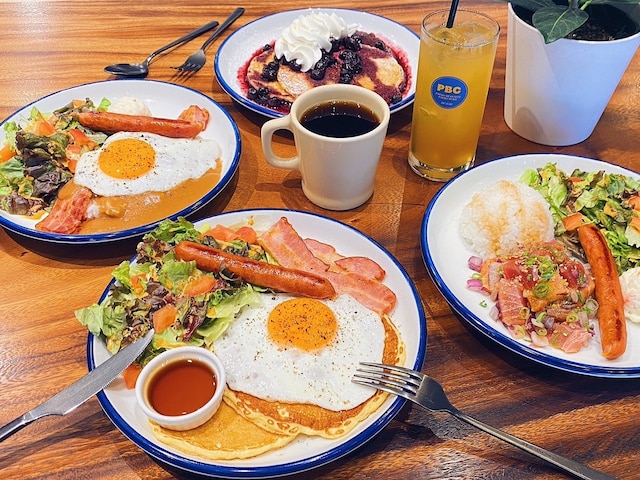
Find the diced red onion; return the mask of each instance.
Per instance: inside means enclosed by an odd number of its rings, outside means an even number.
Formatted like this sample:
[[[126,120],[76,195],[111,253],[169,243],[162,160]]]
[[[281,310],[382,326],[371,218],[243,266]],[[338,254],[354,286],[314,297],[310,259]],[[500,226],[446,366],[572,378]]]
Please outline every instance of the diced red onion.
[[[468,260],[468,267],[472,270],[480,272],[483,263],[483,259],[481,257],[475,256],[471,256]]]
[[[555,318],[549,315],[547,315],[546,317],[545,315],[543,322],[543,326],[548,330],[552,330],[555,323]]]
[[[530,334],[531,339],[534,346],[541,347],[545,347],[549,345],[549,341],[547,337],[545,336],[541,336],[537,335],[535,331],[531,331]]]

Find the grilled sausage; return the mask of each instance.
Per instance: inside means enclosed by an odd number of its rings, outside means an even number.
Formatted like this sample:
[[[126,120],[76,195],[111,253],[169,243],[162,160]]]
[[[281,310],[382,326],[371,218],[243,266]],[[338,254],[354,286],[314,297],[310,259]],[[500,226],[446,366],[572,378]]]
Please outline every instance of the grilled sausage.
[[[84,126],[93,130],[111,133],[122,131],[137,132],[147,132],[173,138],[193,138],[206,128],[209,117],[208,111],[196,106],[191,106],[179,115],[179,119],[169,119],[146,116],[121,114],[109,112],[82,112],[77,114],[78,121]]]
[[[328,280],[318,275],[263,262],[231,254],[218,249],[193,242],[183,241],[176,245],[174,252],[177,258],[184,261],[195,261],[199,269],[214,272],[225,270],[234,274],[249,283],[283,292],[319,299],[332,298],[336,295],[335,289]]]
[[[624,303],[617,268],[610,249],[601,231],[594,224],[589,224],[578,227],[578,236],[592,270],[595,282],[595,297],[599,304],[598,313],[598,321],[600,332],[603,356],[611,360],[619,357],[625,352],[627,340],[626,322],[624,312]]]

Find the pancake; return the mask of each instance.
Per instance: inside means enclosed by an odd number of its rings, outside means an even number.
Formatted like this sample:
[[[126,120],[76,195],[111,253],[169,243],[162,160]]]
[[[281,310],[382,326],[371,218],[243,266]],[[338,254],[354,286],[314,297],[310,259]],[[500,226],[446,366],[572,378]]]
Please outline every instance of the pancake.
[[[272,48],[264,51],[253,57],[248,66],[247,73],[247,80],[249,85],[256,90],[266,89],[270,96],[274,97],[282,101],[291,103],[294,99],[278,81],[268,80],[263,77],[263,73],[264,67],[275,60],[275,54]]]
[[[211,420],[199,427],[186,431],[176,431],[163,428],[154,422],[150,421],[151,428],[155,437],[164,444],[172,447],[181,452],[210,460],[226,460],[250,458],[287,445],[295,439],[296,435],[282,435],[267,431],[239,415],[222,401],[219,409]]]
[[[272,45],[267,46],[250,60],[247,70],[248,98],[266,106],[287,110],[296,97],[308,90],[317,86],[338,83],[350,83],[359,85],[374,91],[384,98],[388,104],[394,104],[401,100],[407,85],[407,76],[395,55],[382,41],[372,34],[357,31],[352,37],[356,38],[360,48],[354,51],[339,43],[337,49],[329,54],[336,62],[324,69],[322,78],[316,78],[317,74],[312,75],[313,70],[303,72],[281,59],[277,59]],[[361,71],[352,76],[341,79],[341,73],[345,67],[351,68],[349,64],[351,60],[343,58],[345,52],[351,56],[356,55],[361,65]]]
[[[363,45],[358,52],[362,63],[362,72],[354,76],[351,83],[362,86],[379,94],[390,104],[392,97],[402,91],[406,82],[404,71],[395,58],[391,53],[371,46]],[[313,80],[308,72],[298,71],[286,65],[280,65],[277,78],[281,88],[285,90],[289,96],[294,98],[315,86],[338,83],[340,79],[340,71],[344,62],[340,58],[340,53],[336,52],[332,55],[338,62],[326,70],[325,77],[321,80]]]
[[[363,72],[355,77],[353,83],[357,84],[374,91],[387,100],[387,103],[391,103],[393,96],[404,91],[406,84],[406,78],[404,70],[392,54],[370,46],[362,46],[361,55],[363,63]]]
[[[323,80],[316,80],[312,79],[309,73],[296,70],[287,65],[281,65],[278,71],[277,78],[277,83],[291,98],[295,98],[310,89],[320,85],[335,84],[339,82],[340,70],[339,64],[337,63],[326,69]]]
[[[290,404],[264,400],[248,394],[226,388],[223,400],[238,413],[261,428],[280,435],[296,435],[301,434],[319,436],[326,438],[337,438],[346,434],[378,409],[388,396],[385,392],[378,391],[365,402],[352,409],[340,411],[333,411],[309,404]],[[385,315],[381,318],[385,329],[385,345],[383,355],[383,363],[402,365],[406,357],[404,344],[397,329],[389,317]]]

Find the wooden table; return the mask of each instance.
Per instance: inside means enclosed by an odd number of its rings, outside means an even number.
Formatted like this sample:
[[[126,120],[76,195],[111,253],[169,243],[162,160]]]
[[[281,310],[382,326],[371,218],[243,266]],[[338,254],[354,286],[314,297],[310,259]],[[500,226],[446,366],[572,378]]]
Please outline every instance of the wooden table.
[[[373,197],[362,207],[342,213],[324,211],[311,204],[302,194],[298,174],[269,167],[262,158],[258,131],[265,119],[232,102],[219,86],[212,71],[215,44],[204,69],[186,81],[177,80],[169,66],[178,64],[200,44],[200,39],[154,61],[149,78],[183,84],[211,96],[228,110],[242,131],[243,153],[234,186],[197,214],[203,216],[250,207],[282,207],[320,213],[358,228],[382,244],[401,262],[418,287],[428,318],[428,347],[424,371],[441,382],[458,408],[502,429],[621,478],[640,478],[640,383],[636,380],[615,380],[586,377],[560,372],[521,358],[501,348],[456,317],[427,274],[420,254],[419,229],[426,206],[442,185],[418,178],[408,167],[406,159],[410,131],[411,107],[392,117]],[[136,241],[123,241],[109,245],[67,246],[39,242],[0,230],[0,424],[12,420],[86,373],[86,331],[73,317],[73,310],[96,302],[109,280],[112,267],[133,254]],[[168,1],[88,0],[4,0],[0,5],[0,119],[46,94],[79,84],[108,79],[102,68],[109,63],[142,60],[149,52],[213,18],[222,20],[236,5],[220,6],[208,0]],[[560,473],[530,456],[443,414],[435,414],[407,405],[390,425],[366,445],[340,460],[295,478],[494,478],[564,478]],[[67,416],[44,418],[1,443],[0,468],[2,478],[187,478],[186,474],[161,466],[123,436],[104,415],[95,397]],[[512,133],[502,119],[506,37],[506,3],[472,0],[465,5],[485,11],[500,22],[502,30],[477,157],[478,162],[520,153],[550,152],[582,155],[637,169],[640,158],[640,58],[635,57],[593,135],[578,146],[551,148],[531,143]],[[354,0],[348,5],[388,17],[416,31],[425,12],[448,6],[442,1],[369,2]],[[246,12],[234,28],[267,14],[318,4],[285,0],[283,4],[255,1],[245,1]],[[321,6],[344,7],[344,2],[329,0]]]

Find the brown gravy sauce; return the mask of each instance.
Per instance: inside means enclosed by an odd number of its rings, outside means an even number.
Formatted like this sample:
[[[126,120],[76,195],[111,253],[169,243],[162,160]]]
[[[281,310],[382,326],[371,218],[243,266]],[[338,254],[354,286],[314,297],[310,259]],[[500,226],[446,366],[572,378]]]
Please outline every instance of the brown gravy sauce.
[[[222,164],[218,158],[216,168],[211,169],[198,179],[190,179],[165,192],[147,192],[139,195],[104,197],[97,197],[92,200],[94,204],[91,208],[99,207],[99,215],[84,222],[77,233],[82,234],[105,233],[126,230],[162,220],[190,206],[206,195],[219,181],[221,176]],[[75,189],[81,188],[71,180],[59,191],[58,198],[72,197]]]

